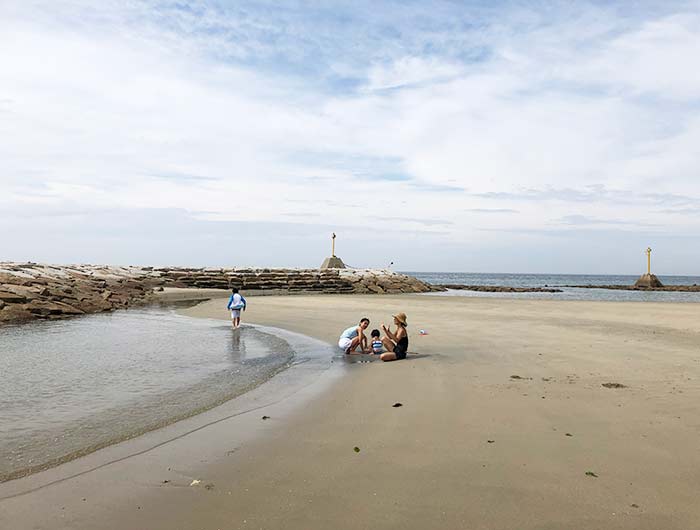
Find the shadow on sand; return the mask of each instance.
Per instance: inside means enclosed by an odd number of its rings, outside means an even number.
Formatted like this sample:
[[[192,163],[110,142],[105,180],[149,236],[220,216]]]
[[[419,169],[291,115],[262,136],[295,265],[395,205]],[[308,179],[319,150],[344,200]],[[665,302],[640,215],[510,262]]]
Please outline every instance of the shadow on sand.
[[[342,356],[343,360],[346,364],[363,364],[375,362],[382,362],[379,354],[347,354]],[[409,352],[406,358],[399,361],[390,361],[393,362],[402,362],[431,357],[431,354],[411,352]]]

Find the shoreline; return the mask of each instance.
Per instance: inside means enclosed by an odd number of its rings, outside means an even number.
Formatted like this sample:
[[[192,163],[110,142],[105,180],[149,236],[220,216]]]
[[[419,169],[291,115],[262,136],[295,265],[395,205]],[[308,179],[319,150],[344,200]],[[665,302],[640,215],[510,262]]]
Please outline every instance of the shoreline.
[[[246,338],[252,340],[253,355],[257,355],[255,342],[268,337],[267,353],[263,358],[270,367],[253,372],[246,378],[245,373],[254,370],[239,359],[237,364],[231,359],[232,367],[202,375],[183,386],[162,389],[161,394],[145,393],[140,401],[144,412],[135,415],[127,411],[127,407],[123,402],[121,414],[126,421],[119,431],[104,431],[106,424],[97,411],[83,418],[74,418],[68,421],[79,421],[82,429],[88,424],[101,433],[96,436],[77,438],[72,442],[63,444],[53,453],[47,446],[44,450],[37,436],[50,437],[59,436],[59,430],[41,431],[42,427],[32,435],[36,439],[23,450],[17,443],[2,446],[11,454],[19,454],[26,463],[21,467],[0,467],[0,484],[5,483],[45,471],[182,421],[199,415],[237,398],[263,385],[298,362],[323,363],[331,354],[330,349],[316,344],[315,349],[309,346],[314,339],[295,336],[281,329],[247,324],[247,329],[239,331],[242,355],[246,355],[245,344]],[[183,302],[195,302],[207,299],[217,293],[192,293],[188,296],[178,292],[175,297],[164,296],[161,304],[148,308],[139,308],[136,314],[155,322],[160,318],[170,319],[172,314],[183,317],[177,309],[183,307]],[[168,413],[155,413],[154,400],[168,402]],[[236,380],[221,386],[224,378],[236,368]],[[221,326],[216,326],[217,337],[230,334],[226,326],[221,334]],[[186,406],[181,396],[196,393]],[[74,430],[75,426],[69,422],[63,425],[64,432]],[[116,405],[102,412],[114,417]],[[207,391],[206,385],[213,385],[219,389],[215,392]],[[293,348],[288,341],[290,337],[296,341],[297,349]],[[200,325],[189,328],[185,333],[201,329]],[[31,424],[27,424],[27,434],[32,433]],[[281,357],[276,362],[268,361],[275,356]],[[269,339],[275,340],[280,343],[272,346]],[[261,367],[260,359],[251,365]],[[286,351],[291,351],[291,357],[285,359]],[[101,319],[101,315],[91,315],[93,319]],[[32,333],[32,328],[23,328],[26,332]],[[39,449],[35,448],[34,443],[39,443]],[[154,328],[155,333],[163,332]],[[249,347],[247,355],[252,354]]]
[[[26,496],[45,489],[101,470],[153,452],[187,437],[200,438],[184,445],[195,445],[202,442],[199,432],[227,422],[243,422],[250,431],[240,430],[241,440],[251,440],[260,435],[260,430],[255,414],[271,407],[279,407],[283,404],[284,414],[275,416],[277,420],[284,421],[286,417],[316,395],[325,391],[334,380],[342,376],[343,366],[325,354],[319,356],[317,352],[330,349],[326,345],[308,337],[281,329],[265,326],[251,325],[256,329],[279,336],[290,343],[295,352],[295,357],[302,356],[285,367],[276,371],[272,376],[244,392],[215,405],[198,411],[167,424],[76,457],[56,465],[14,478],[0,483],[0,502]]]
[[[252,299],[242,321],[288,329],[334,345],[338,331],[365,314],[372,319],[371,328],[400,309],[409,315],[410,350],[421,354],[394,363],[333,363],[336,378],[303,404],[284,399],[262,412],[244,414],[238,429],[225,421],[148,453],[20,498],[0,501],[0,519],[29,527],[122,529],[313,528],[500,528],[531,530],[545,527],[686,530],[700,518],[694,495],[700,481],[690,470],[700,467],[694,441],[698,434],[695,405],[700,396],[700,358],[696,352],[700,331],[700,307],[692,304],[583,302],[417,296],[329,296],[261,297]],[[182,311],[192,316],[228,318],[220,298]],[[179,473],[177,487],[165,482],[167,465]],[[238,442],[249,427],[261,436]],[[190,487],[182,477],[203,482]],[[416,329],[426,329],[429,335],[419,336]]]

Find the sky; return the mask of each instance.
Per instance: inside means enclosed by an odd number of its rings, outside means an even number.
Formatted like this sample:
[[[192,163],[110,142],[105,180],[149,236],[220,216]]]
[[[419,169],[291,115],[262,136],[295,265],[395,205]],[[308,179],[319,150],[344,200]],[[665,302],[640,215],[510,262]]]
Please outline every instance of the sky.
[[[110,0],[4,0],[0,2],[0,246],[0,261],[203,266],[268,266],[317,267],[330,252],[330,233],[337,233],[336,254],[351,266],[427,271],[636,274],[646,271],[646,246],[651,246],[655,273],[700,275],[700,1],[518,1],[274,2]]]

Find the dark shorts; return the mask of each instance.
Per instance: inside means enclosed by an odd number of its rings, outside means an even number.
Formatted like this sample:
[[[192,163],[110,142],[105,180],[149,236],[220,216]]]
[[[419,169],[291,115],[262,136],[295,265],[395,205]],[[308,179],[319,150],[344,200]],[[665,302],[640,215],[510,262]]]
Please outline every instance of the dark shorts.
[[[403,346],[397,345],[394,348],[393,352],[396,356],[397,360],[401,360],[406,358],[407,351],[406,350]]]

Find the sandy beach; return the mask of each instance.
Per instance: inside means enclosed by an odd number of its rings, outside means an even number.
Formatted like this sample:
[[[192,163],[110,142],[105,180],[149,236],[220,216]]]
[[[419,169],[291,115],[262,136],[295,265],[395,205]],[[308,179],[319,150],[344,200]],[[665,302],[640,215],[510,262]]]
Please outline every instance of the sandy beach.
[[[104,529],[375,528],[566,529],[691,529],[700,526],[700,509],[695,497],[700,485],[700,454],[697,449],[700,420],[696,407],[700,396],[700,304],[569,302],[409,295],[365,296],[252,296],[242,321],[287,329],[334,344],[341,330],[367,315],[372,321],[370,329],[389,322],[392,311],[408,313],[411,353],[404,362],[349,363],[337,359],[332,368],[285,384],[284,374],[275,378],[278,398],[269,401],[259,389],[207,413],[40,474],[0,485],[0,528]],[[183,312],[196,317],[226,319],[225,300],[216,298]]]

